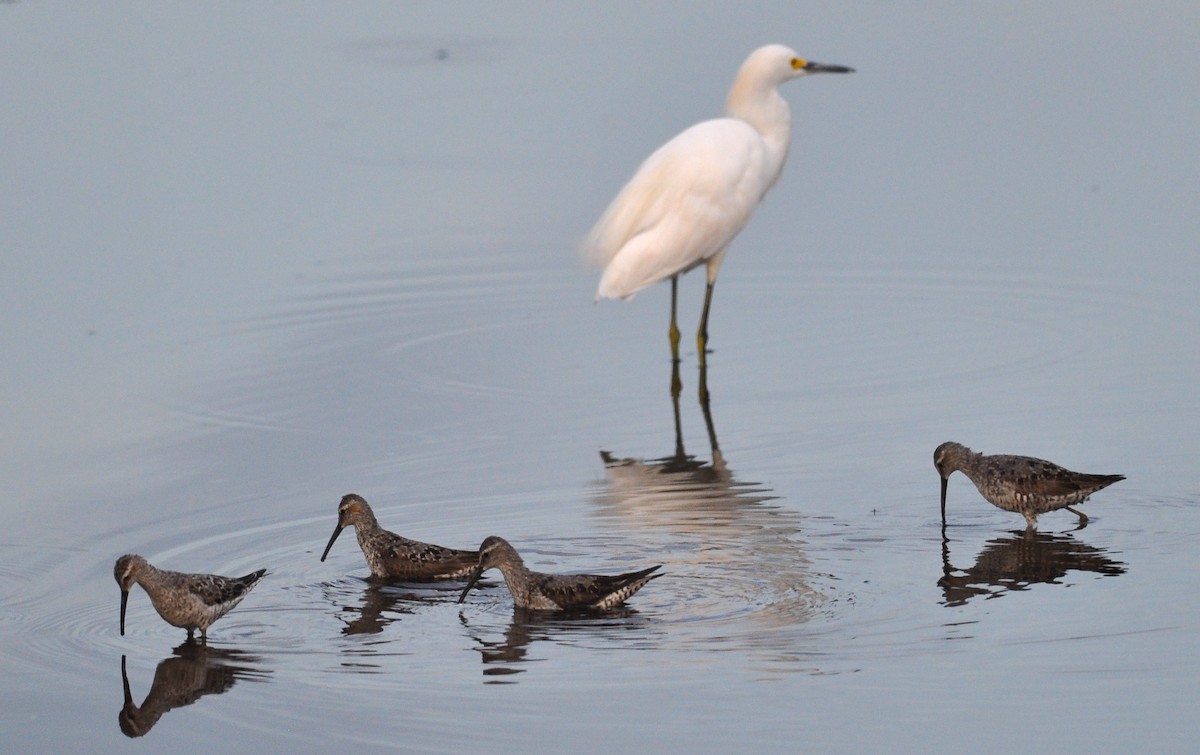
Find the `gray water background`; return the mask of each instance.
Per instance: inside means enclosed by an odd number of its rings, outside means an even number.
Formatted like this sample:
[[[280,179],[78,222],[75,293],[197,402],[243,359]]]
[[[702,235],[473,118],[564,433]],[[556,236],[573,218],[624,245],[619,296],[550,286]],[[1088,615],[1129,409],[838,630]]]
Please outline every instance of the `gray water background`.
[[[116,3],[0,4],[0,375],[7,399],[0,403],[0,744],[6,752],[247,751],[413,750],[1186,751],[1196,746],[1200,619],[1193,588],[1200,550],[1197,471],[1200,95],[1194,57],[1200,11],[1193,3],[611,5]],[[668,288],[654,287],[629,302],[591,304],[597,275],[579,266],[574,246],[643,156],[688,124],[718,114],[736,68],[751,49],[770,41],[858,71],[786,84],[796,138],[783,178],[729,254],[716,292],[708,379],[715,453],[698,400],[693,331],[703,277],[683,279],[682,441],[694,469],[670,476],[652,462],[677,452],[665,332]],[[460,607],[455,589],[373,585],[349,532],[320,563],[340,496],[354,490],[372,502],[385,528],[458,548],[500,533],[542,571],[620,571],[662,562],[664,574],[617,615],[580,620],[520,616],[496,579]],[[943,541],[931,450],[949,438],[983,451],[1040,455],[1077,469],[1129,477],[1083,506],[1093,519],[1083,530],[1067,512],[1044,516],[1036,538],[955,476]],[[238,574],[266,566],[272,574],[213,630],[207,653],[188,648],[135,588],[126,637],[120,637],[113,559],[130,550],[165,568]],[[144,730],[136,743],[121,732],[123,659]]]

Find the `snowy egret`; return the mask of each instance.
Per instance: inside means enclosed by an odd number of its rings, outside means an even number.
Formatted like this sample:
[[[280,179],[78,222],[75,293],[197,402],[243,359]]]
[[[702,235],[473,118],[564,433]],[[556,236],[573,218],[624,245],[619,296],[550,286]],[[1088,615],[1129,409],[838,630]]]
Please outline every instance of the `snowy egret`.
[[[676,322],[677,276],[703,263],[707,265],[707,287],[697,338],[700,363],[705,364],[708,314],[717,273],[728,247],[782,171],[791,140],[791,113],[777,87],[785,81],[814,73],[851,73],[851,68],[807,61],[783,45],[768,45],[755,50],[741,66],[726,102],[726,116],[695,124],[666,143],[645,160],[586,237],[581,248],[586,262],[604,269],[595,298],[628,298],[651,284],[670,278],[672,284],[670,337],[673,359],[678,360],[679,331]]]

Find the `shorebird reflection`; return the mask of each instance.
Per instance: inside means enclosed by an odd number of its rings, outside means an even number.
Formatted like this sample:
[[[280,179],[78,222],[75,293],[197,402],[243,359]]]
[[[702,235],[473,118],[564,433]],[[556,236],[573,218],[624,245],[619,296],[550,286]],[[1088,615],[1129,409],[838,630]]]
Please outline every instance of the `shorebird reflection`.
[[[460,620],[477,646],[484,666],[483,675],[487,684],[516,683],[515,676],[525,672],[529,664],[543,659],[529,654],[531,647],[538,642],[559,642],[565,644],[579,644],[580,640],[591,641],[605,639],[617,642],[636,641],[644,647],[648,636],[658,636],[662,634],[650,619],[640,615],[636,609],[623,605],[612,609],[570,614],[549,614],[545,612],[514,608],[509,622],[499,639],[486,639],[484,633],[494,634],[496,627],[471,627],[467,611],[460,612]],[[493,614],[471,614],[476,621],[493,616]]]
[[[129,738],[144,736],[165,713],[173,709],[193,704],[205,695],[226,693],[239,679],[264,680],[268,673],[251,665],[260,661],[258,657],[238,650],[213,648],[190,640],[176,648],[173,655],[158,662],[150,690],[140,706],[134,703],[127,672],[125,655],[121,659],[121,669],[124,703],[118,717],[120,730]]]
[[[361,606],[343,605],[341,619],[345,624],[342,630],[343,635],[364,634],[378,634],[389,624],[399,618],[394,614],[409,614],[413,611],[402,602],[406,599],[415,597],[382,585],[368,582],[363,592]]]
[[[1126,572],[1126,564],[1107,557],[1104,550],[1079,542],[1073,535],[1044,533],[1028,529],[990,540],[977,556],[974,565],[964,570],[954,568],[950,561],[949,540],[943,532],[943,576],[937,581],[943,592],[943,605],[950,607],[963,605],[973,597],[994,598],[1013,591],[1021,591],[1036,583],[1056,584],[1071,571],[1092,572],[1105,576],[1116,576]]]
[[[391,623],[400,620],[402,616],[414,614],[421,605],[452,601],[459,594],[459,586],[455,583],[449,588],[433,583],[409,583],[382,582],[373,578],[368,578],[357,602],[343,590],[349,585],[331,585],[327,587],[328,599],[337,606],[339,620],[345,625],[342,629],[342,635],[379,634]]]

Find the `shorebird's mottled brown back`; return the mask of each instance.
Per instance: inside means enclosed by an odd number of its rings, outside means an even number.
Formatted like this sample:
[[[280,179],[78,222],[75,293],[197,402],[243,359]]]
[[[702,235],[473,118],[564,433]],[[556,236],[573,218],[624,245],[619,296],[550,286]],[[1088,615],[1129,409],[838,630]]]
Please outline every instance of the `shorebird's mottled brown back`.
[[[258,582],[266,573],[265,568],[244,576],[235,578],[220,577],[216,575],[200,574],[189,575],[188,587],[194,595],[206,605],[211,606],[220,606],[226,604],[231,604],[241,600]]]
[[[550,599],[561,609],[585,608],[603,610],[618,606],[651,581],[662,575],[653,573],[662,567],[657,565],[640,571],[616,575],[593,575],[589,574],[567,575],[538,575],[544,578],[534,581],[535,589]]]

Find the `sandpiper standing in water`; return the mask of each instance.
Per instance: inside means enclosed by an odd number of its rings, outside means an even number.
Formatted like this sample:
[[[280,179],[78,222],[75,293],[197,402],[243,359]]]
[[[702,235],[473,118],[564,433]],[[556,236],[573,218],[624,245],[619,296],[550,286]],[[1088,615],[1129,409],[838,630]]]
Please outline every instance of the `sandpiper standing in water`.
[[[553,575],[536,572],[527,568],[515,548],[501,537],[490,536],[481,543],[479,564],[457,602],[462,603],[483,572],[494,567],[500,569],[517,608],[534,610],[611,609],[621,604],[653,579],[662,575],[654,573],[662,566],[658,565],[640,571],[616,575],[571,574],[567,575]]]
[[[320,559],[322,563],[342,530],[348,526],[354,526],[359,544],[374,577],[380,579],[395,579],[421,581],[465,578],[478,565],[479,556],[477,551],[458,550],[408,539],[383,529],[379,524],[368,502],[357,494],[346,494],[338,506],[338,523]]]
[[[972,481],[986,500],[1001,509],[1022,514],[1026,519],[1028,529],[1035,529],[1038,514],[1065,508],[1078,516],[1081,524],[1087,523],[1087,516],[1070,505],[1083,502],[1090,494],[1126,478],[1121,475],[1103,475],[1074,472],[1043,459],[1013,455],[983,455],[955,442],[944,442],[934,451],[934,464],[941,478],[941,510],[944,524],[948,478],[954,471],[961,471]]]
[[[148,594],[154,607],[161,617],[170,624],[188,630],[188,640],[193,639],[194,630],[199,628],[203,642],[207,639],[207,628],[237,605],[267,572],[263,569],[241,577],[233,578],[209,574],[191,574],[157,569],[141,556],[129,554],[118,558],[114,567],[114,576],[121,590],[120,619],[120,633],[124,636],[127,601],[132,584],[139,584]]]

